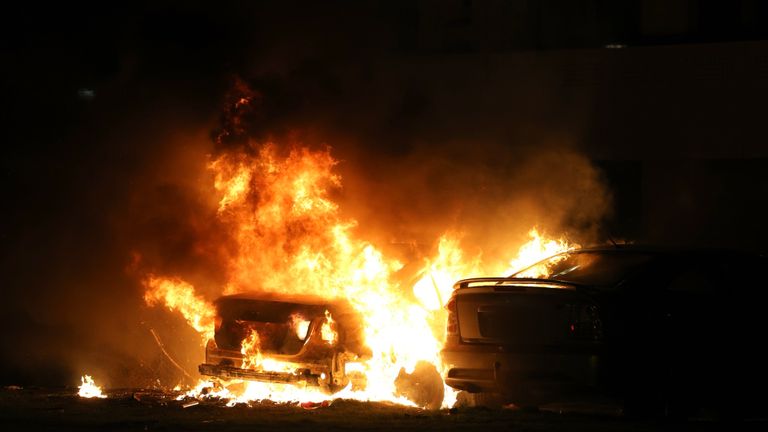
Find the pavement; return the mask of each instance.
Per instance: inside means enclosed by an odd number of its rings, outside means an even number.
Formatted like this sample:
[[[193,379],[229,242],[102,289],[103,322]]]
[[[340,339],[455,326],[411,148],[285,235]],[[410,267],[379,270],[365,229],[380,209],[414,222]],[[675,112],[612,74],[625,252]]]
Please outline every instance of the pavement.
[[[655,420],[635,421],[627,419],[615,412],[559,409],[532,411],[507,408],[501,409],[467,408],[430,411],[384,403],[336,400],[329,405],[307,406],[303,407],[298,404],[279,404],[266,401],[227,407],[224,402],[215,400],[177,399],[179,393],[167,391],[138,389],[109,390],[105,399],[86,399],[78,397],[76,388],[53,389],[6,387],[0,390],[0,431],[24,430],[79,431],[111,430],[122,431],[260,431],[380,431],[476,431],[623,431],[688,430],[708,431],[742,429],[767,430],[768,422],[762,421],[742,422],[736,425],[708,420],[673,423]]]

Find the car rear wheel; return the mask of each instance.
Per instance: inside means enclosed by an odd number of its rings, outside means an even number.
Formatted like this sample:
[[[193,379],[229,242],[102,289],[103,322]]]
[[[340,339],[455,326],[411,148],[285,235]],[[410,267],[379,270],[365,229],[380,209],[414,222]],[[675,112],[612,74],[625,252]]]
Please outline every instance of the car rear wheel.
[[[425,361],[419,361],[412,373],[407,373],[403,367],[395,381],[396,394],[407,398],[421,407],[432,410],[436,410],[441,408],[444,397],[444,381],[434,365]]]

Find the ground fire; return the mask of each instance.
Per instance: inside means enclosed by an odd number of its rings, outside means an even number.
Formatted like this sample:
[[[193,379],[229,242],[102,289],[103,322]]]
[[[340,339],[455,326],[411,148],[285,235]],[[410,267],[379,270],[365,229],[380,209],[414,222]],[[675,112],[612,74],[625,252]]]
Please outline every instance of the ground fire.
[[[95,384],[95,382],[92,377],[88,375],[84,375],[81,379],[81,384],[79,387],[78,396],[85,398],[106,398],[107,396],[103,394],[101,388]]]
[[[283,316],[261,325],[236,317],[230,320],[239,326],[241,338],[223,353],[215,334],[221,320],[217,313],[223,306],[198,294],[193,286],[176,275],[146,274],[143,280],[146,289],[144,299],[148,305],[162,305],[181,314],[200,335],[202,344],[219,357],[200,366],[203,373],[220,376],[225,370],[228,379],[202,380],[187,396],[221,397],[235,403],[267,399],[279,402],[328,401],[335,398],[382,401],[434,407],[427,399],[439,397],[436,407],[453,405],[456,392],[441,383],[439,351],[445,333],[445,305],[455,281],[470,274],[507,274],[573,246],[562,240],[546,240],[533,228],[528,244],[511,247],[508,258],[491,265],[479,256],[469,256],[462,251],[459,234],[445,234],[439,239],[436,256],[425,261],[414,286],[403,286],[395,276],[404,264],[388,257],[360,234],[355,220],[343,218],[330,192],[342,185],[330,149],[316,150],[296,146],[285,152],[274,144],[251,146],[248,151],[229,151],[212,160],[208,167],[214,174],[218,203],[217,216],[237,245],[227,260],[228,283],[220,289],[224,298],[247,294],[268,295],[272,298],[311,296],[333,305],[343,301],[360,318],[361,347],[349,348],[348,335],[338,333],[349,319],[328,307],[309,310],[287,310]],[[310,344],[335,359],[333,369],[298,366],[295,359],[319,358],[305,353]],[[275,355],[274,333],[280,330],[280,341],[291,339],[300,355]],[[342,377],[335,388],[322,387],[330,372]],[[418,396],[429,388],[420,381],[426,376],[441,387],[430,386],[427,396]]]

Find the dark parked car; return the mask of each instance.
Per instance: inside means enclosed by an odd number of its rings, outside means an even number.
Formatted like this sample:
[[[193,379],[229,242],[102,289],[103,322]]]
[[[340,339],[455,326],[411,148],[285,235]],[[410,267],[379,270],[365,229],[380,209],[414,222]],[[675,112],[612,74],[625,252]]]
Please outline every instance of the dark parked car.
[[[345,373],[345,362],[367,359],[371,352],[363,344],[362,325],[359,315],[345,302],[331,302],[306,297],[294,298],[282,295],[276,296],[242,294],[222,297],[216,301],[217,316],[214,339],[210,340],[206,348],[206,361],[198,367],[201,374],[224,379],[234,378],[258,381],[316,386],[329,392],[335,392],[345,387],[351,380]],[[258,347],[263,356],[290,365],[289,369],[276,370],[247,362],[242,351],[243,341],[247,339],[253,330],[258,334]]]
[[[456,283],[448,307],[447,339],[441,354],[448,367],[446,384],[467,392],[479,405],[493,400],[523,405],[538,405],[554,402],[581,401],[606,396],[622,405],[626,413],[688,415],[697,411],[726,413],[764,411],[767,363],[763,345],[766,338],[766,258],[737,252],[693,250],[688,251],[632,246],[581,249],[554,256],[509,277],[464,279]],[[547,278],[523,278],[537,268],[546,270]]]

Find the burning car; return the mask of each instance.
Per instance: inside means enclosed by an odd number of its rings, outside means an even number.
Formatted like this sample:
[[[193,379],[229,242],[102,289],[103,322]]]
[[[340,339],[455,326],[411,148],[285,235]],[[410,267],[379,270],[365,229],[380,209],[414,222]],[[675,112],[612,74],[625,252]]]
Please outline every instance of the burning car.
[[[314,386],[332,394],[350,384],[350,377],[346,372],[346,364],[351,361],[361,361],[370,357],[370,350],[365,347],[362,336],[362,324],[357,313],[345,302],[329,302],[309,297],[293,298],[283,295],[278,297],[263,295],[240,294],[221,297],[215,303],[216,312],[214,337],[207,342],[205,363],[198,366],[201,374],[226,380],[235,379]]]
[[[608,396],[622,405],[626,413],[670,415],[687,415],[700,409],[727,412],[746,409],[762,399],[750,398],[768,382],[764,366],[766,357],[759,345],[767,328],[760,318],[765,304],[765,282],[750,272],[766,269],[766,258],[748,254],[718,251],[677,251],[631,246],[580,249],[556,255],[510,276],[458,280],[448,304],[447,338],[440,355],[447,366],[446,385],[465,391],[476,404],[511,402],[522,405],[584,400],[592,396]]]

